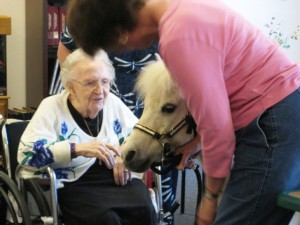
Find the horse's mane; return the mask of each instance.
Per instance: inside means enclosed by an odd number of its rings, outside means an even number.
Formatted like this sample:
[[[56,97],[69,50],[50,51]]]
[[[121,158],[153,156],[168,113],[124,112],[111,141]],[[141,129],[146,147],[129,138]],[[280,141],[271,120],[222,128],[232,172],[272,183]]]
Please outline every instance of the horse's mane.
[[[173,93],[176,88],[177,91],[177,86],[174,81],[173,81],[167,68],[162,60],[160,60],[148,64],[139,75],[135,84],[135,89],[139,94],[141,99],[144,99],[146,95],[150,94],[152,97],[156,96],[160,97],[159,96],[163,94],[162,92],[163,92],[168,95],[169,94]]]

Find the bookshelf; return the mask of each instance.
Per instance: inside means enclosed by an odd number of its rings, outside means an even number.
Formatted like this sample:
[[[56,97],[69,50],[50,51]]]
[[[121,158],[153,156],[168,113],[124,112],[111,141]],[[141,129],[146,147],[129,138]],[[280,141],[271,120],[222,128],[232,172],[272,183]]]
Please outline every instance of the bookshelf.
[[[67,0],[26,0],[25,7],[25,14],[26,20],[25,24],[26,28],[26,107],[38,107],[41,100],[49,95],[49,86],[55,64],[57,51],[57,46],[48,46],[48,6],[50,5],[61,6],[66,5]]]
[[[7,93],[7,71],[6,66],[7,68],[6,55],[6,35],[10,35],[11,33],[11,18],[7,16],[4,16],[0,15],[0,114],[2,115],[6,118],[8,118],[8,100],[10,97],[6,95]]]
[[[10,35],[11,33],[11,18],[7,16],[0,15],[0,35]]]

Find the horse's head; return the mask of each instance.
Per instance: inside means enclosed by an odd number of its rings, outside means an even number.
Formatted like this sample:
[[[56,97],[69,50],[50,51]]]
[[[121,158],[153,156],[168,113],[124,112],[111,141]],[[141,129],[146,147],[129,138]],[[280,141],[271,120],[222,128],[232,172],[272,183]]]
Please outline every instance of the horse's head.
[[[167,69],[162,61],[158,61],[145,67],[143,71],[139,76],[135,86],[136,90],[144,101],[144,110],[140,119],[134,128],[131,134],[126,141],[121,147],[122,157],[126,166],[132,171],[143,172],[147,170],[154,162],[161,161],[169,155],[173,154],[175,149],[192,139],[193,135],[193,132],[187,132],[190,126],[191,118],[188,114],[188,110],[185,102],[184,102],[176,85],[171,78]]]

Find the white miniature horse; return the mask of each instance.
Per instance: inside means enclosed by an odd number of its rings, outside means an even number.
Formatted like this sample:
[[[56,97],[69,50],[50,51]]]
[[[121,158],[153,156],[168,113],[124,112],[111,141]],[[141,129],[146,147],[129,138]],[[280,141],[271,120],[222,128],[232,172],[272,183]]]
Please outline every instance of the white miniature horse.
[[[181,146],[191,140],[194,136],[194,123],[192,118],[189,114],[186,104],[182,98],[178,88],[171,78],[168,70],[163,62],[160,60],[146,66],[138,78],[135,88],[144,102],[144,110],[142,115],[126,142],[122,144],[121,149],[123,159],[127,168],[133,171],[140,172],[144,172],[155,162],[161,162],[172,155],[174,155],[174,151],[177,147]]]

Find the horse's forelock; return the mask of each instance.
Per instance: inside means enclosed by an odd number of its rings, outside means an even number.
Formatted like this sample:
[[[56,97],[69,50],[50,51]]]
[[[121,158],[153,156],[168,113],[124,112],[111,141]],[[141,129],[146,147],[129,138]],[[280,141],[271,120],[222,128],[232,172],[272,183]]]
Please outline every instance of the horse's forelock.
[[[165,94],[172,93],[177,87],[173,80],[172,79],[168,70],[164,63],[161,61],[157,61],[148,65],[147,65],[138,77],[135,85],[135,89],[139,94],[142,100],[143,99],[144,99],[146,95],[150,95],[153,97],[157,96],[158,97],[163,94],[162,92],[163,90]]]

